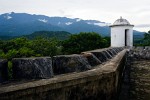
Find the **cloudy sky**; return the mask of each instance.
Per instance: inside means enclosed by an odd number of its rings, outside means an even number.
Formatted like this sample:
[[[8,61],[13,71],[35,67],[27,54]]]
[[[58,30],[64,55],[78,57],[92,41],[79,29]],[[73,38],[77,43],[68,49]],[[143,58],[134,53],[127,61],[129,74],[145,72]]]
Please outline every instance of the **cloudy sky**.
[[[90,19],[98,20],[101,21],[109,23],[112,23],[121,16],[129,21],[130,23],[135,25],[135,27],[134,29],[141,31],[146,31],[150,30],[150,0],[0,0],[0,14],[11,12],[21,13],[40,14],[50,16],[57,16],[73,18]]]

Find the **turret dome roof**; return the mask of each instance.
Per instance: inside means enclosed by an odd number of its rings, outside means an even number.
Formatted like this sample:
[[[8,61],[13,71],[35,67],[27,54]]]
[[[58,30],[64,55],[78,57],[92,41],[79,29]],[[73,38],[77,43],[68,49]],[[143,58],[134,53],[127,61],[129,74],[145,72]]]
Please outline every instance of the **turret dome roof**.
[[[129,21],[127,21],[127,20],[122,18],[121,16],[119,20],[118,18],[113,24],[114,25],[130,25]]]

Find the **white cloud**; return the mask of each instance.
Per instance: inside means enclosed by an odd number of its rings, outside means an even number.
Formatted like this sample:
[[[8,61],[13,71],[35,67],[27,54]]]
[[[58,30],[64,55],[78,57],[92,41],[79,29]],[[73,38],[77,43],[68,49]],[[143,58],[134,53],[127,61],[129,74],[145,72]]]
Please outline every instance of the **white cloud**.
[[[149,27],[150,29],[150,24],[141,24],[139,25],[134,26],[137,27],[143,27],[141,28],[145,27]]]
[[[112,23],[118,18],[121,16],[122,16],[128,20],[129,20],[130,23],[135,25],[142,24],[150,24],[150,18],[149,20],[150,12],[150,0],[0,0],[0,13],[13,12],[22,12],[34,14],[41,14],[51,16],[64,16],[74,18],[88,19],[92,19],[106,22],[111,23]]]
[[[68,22],[64,24],[68,25],[71,25],[73,23],[71,22]]]
[[[37,19],[40,21],[46,23],[49,21],[45,19]]]
[[[90,24],[100,26],[109,26],[111,24],[109,23],[95,23],[87,22],[87,24]]]
[[[8,20],[12,18],[11,16],[7,15],[3,17],[7,19],[8,19]]]
[[[58,25],[62,24],[60,23],[62,22],[58,22]]]
[[[77,18],[76,21],[77,22],[81,21],[81,19],[79,18]]]

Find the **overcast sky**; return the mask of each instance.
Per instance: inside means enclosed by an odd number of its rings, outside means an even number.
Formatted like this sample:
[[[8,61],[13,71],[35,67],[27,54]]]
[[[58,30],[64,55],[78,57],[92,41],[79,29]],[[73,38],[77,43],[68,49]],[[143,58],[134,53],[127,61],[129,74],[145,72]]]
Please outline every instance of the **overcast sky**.
[[[146,31],[150,30],[150,0],[0,0],[0,14],[11,12],[21,13],[40,14],[50,16],[57,16],[73,18],[90,19],[98,20],[101,21],[109,23],[112,23],[121,16],[129,21],[130,23],[135,25],[136,26],[134,29],[142,31]]]

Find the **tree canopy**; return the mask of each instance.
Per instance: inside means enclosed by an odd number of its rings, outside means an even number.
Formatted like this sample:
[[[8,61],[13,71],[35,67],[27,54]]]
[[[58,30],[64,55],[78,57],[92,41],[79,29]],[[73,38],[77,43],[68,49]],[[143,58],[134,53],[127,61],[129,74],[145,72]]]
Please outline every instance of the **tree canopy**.
[[[62,42],[62,47],[63,47],[62,51],[67,54],[78,53],[85,51],[90,50],[101,48],[103,48],[109,46],[109,41],[108,43],[107,39],[103,38],[98,34],[93,32],[85,33],[87,32],[82,32],[79,34],[71,35],[70,38]]]
[[[74,34],[70,36],[69,37],[68,39],[64,40],[59,40],[55,38],[51,38],[37,37],[31,40],[27,39],[26,37],[22,37],[16,38],[10,40],[4,41],[0,40],[0,58],[4,58],[10,60],[13,58],[24,57],[31,57],[48,56],[52,56],[50,57],[61,54],[65,54],[80,53],[84,51],[96,49],[101,48],[108,47],[110,42],[110,38],[106,37],[104,38],[99,35],[99,34],[93,32],[85,33],[87,32],[82,32],[79,34]]]
[[[144,36],[143,42],[144,46],[150,46],[150,31],[147,32],[149,33],[145,33]]]

